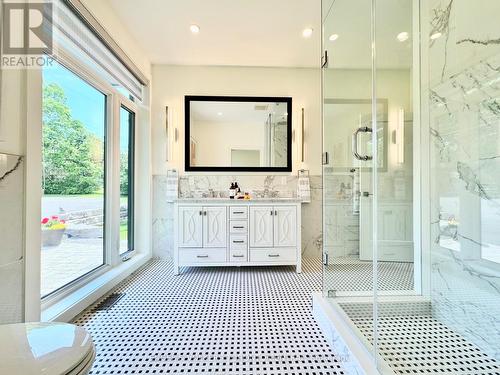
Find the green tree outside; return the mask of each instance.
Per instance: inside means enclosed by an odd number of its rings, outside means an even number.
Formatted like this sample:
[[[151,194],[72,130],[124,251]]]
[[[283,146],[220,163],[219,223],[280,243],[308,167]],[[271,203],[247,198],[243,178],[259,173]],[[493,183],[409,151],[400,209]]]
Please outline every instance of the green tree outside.
[[[52,83],[44,87],[43,94],[43,161],[44,183],[43,188],[45,194],[73,195],[78,194],[90,194],[101,192],[103,188],[103,143],[87,129],[82,122],[72,117],[71,110],[67,103],[67,99],[62,88],[56,84]]]

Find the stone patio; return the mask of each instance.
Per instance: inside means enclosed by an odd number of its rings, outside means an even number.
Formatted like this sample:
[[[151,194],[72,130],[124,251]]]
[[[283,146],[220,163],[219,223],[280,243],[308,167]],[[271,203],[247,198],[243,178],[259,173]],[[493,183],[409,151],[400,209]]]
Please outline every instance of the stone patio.
[[[65,236],[62,242],[59,246],[49,247],[42,247],[41,254],[41,295],[44,296],[63,286],[103,264],[104,260],[103,249],[103,238],[69,238]]]

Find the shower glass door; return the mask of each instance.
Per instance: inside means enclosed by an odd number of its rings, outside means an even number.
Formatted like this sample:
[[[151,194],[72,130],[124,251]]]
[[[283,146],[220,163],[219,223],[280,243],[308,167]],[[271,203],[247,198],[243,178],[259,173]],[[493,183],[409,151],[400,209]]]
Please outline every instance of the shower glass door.
[[[414,66],[413,9],[412,0],[360,0],[355,2],[348,0],[323,1],[323,181],[324,207],[323,216],[324,250],[323,284],[324,294],[335,307],[346,313],[347,322],[372,354],[382,374],[388,367],[378,354],[378,350],[384,348],[394,311],[400,309],[402,297],[407,303],[415,297],[415,256],[413,236],[413,193],[414,179],[420,175],[414,171],[413,156],[413,102],[418,100],[413,83],[419,68]]]
[[[373,321],[374,277],[372,215],[373,196],[372,179],[377,170],[388,168],[384,152],[387,139],[383,126],[377,133],[381,142],[373,143],[373,120],[378,117],[383,123],[387,118],[387,101],[383,98],[373,101],[372,64],[371,0],[337,0],[323,2],[323,145],[323,224],[324,242],[323,291],[325,297],[348,315],[351,310],[367,321]],[[355,329],[359,339],[364,342],[368,350],[373,350],[373,335],[366,335]],[[353,296],[362,298],[362,306],[351,305],[349,299]],[[377,144],[378,157],[373,160],[374,152],[373,144]]]

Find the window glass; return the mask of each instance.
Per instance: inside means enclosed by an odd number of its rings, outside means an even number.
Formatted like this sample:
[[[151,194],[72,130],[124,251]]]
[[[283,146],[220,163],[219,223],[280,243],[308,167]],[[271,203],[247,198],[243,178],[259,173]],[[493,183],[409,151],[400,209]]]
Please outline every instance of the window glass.
[[[104,264],[105,193],[106,105],[106,95],[60,64],[55,64],[43,70],[43,167],[42,186],[43,190],[41,228],[42,237],[41,250],[41,295],[46,296]]]
[[[134,113],[122,106],[120,109],[120,255],[133,249],[133,195],[134,181],[133,177],[134,169],[134,137],[135,117]]]

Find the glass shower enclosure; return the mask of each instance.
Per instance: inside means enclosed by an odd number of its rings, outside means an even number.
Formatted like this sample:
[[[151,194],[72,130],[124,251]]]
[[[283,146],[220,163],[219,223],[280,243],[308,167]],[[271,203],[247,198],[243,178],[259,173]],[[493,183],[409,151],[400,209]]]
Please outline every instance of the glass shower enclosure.
[[[493,0],[358,0],[322,0],[323,44],[322,79],[323,124],[323,297],[344,319],[346,325],[369,354],[381,374],[500,374],[500,133],[500,28],[495,15],[500,14],[500,2]]]

